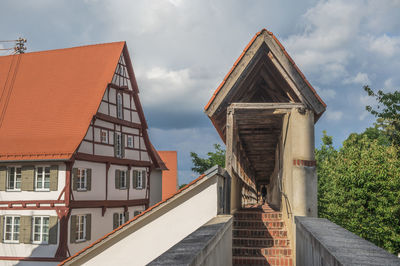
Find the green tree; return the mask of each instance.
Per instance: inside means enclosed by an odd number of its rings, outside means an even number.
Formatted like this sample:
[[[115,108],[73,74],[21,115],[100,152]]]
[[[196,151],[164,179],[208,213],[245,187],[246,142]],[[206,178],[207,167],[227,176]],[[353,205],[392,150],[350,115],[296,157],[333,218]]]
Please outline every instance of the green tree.
[[[316,154],[319,192],[318,197],[318,206],[319,216],[326,218],[385,249],[395,254],[400,252],[400,178],[400,164],[398,146],[390,145],[384,141],[386,132],[375,127],[366,129],[362,134],[352,134],[343,142],[343,147],[338,150],[332,147],[332,139],[324,131],[323,144],[320,149],[316,149]]]
[[[190,153],[191,158],[194,166],[191,170],[200,174],[201,174],[215,165],[218,165],[222,167],[225,167],[225,150],[218,144],[214,144],[214,147],[215,151],[213,152],[208,152],[207,154],[207,158],[200,158],[197,153],[193,152]]]
[[[368,95],[375,98],[378,104],[377,103],[376,109],[371,106],[366,106],[366,110],[376,117],[377,119],[376,127],[381,128],[384,132],[387,135],[394,145],[400,146],[400,93],[399,91],[384,93],[381,89],[375,92],[368,86],[364,86],[364,90],[368,93]]]

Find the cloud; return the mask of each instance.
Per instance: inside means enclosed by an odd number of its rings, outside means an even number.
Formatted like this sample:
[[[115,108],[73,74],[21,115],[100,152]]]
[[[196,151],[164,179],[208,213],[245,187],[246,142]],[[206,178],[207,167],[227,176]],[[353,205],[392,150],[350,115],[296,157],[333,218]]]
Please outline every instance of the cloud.
[[[342,119],[343,113],[342,111],[337,111],[327,110],[326,114],[326,118],[331,121],[338,121]]]
[[[322,89],[318,87],[314,86],[318,94],[321,98],[325,100],[329,100],[334,99],[336,95],[336,91],[332,89]]]
[[[400,37],[398,36],[393,36],[391,37],[385,34],[384,35],[376,37],[371,36],[369,42],[369,47],[368,47],[370,51],[377,53],[386,57],[390,57],[398,53],[398,52],[400,48]]]
[[[345,79],[344,82],[346,84],[352,83],[354,84],[369,85],[371,83],[369,79],[368,74],[364,73],[358,72],[356,76],[349,78]]]

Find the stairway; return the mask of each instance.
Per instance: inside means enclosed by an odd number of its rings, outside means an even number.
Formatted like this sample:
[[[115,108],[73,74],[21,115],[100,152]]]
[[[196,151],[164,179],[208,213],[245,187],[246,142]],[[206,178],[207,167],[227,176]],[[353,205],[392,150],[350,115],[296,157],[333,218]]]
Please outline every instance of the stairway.
[[[290,246],[290,242],[287,236],[287,231],[284,223],[282,219],[282,213],[274,210],[267,204],[241,209],[234,214],[233,229],[233,248],[232,253],[233,257],[232,262],[233,265],[280,265],[293,266],[292,250]]]

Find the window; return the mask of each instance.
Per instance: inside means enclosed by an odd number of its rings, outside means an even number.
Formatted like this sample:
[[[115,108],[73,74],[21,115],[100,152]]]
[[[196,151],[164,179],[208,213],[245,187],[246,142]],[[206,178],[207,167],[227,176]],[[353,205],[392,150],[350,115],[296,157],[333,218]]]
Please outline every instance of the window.
[[[117,116],[119,119],[123,119],[123,111],[122,100],[122,96],[119,92],[117,95]]]
[[[8,172],[7,189],[8,190],[13,190],[20,191],[21,189],[21,167],[10,167]]]
[[[18,243],[19,241],[20,221],[20,217],[16,216],[6,216],[5,219],[4,237],[4,241],[10,243]]]
[[[84,169],[78,168],[77,173],[77,190],[87,190],[87,169]]]
[[[143,181],[142,183],[143,178],[142,175],[142,171],[140,171],[138,172],[137,183],[137,188],[141,189],[142,187],[142,185]]]
[[[115,137],[116,143],[115,142],[116,151],[116,156],[120,158],[122,157],[122,134],[118,132],[114,133],[116,134],[116,139]]]
[[[47,244],[49,239],[49,217],[43,216],[35,216],[37,217],[33,217],[33,241],[31,241],[35,244]]]
[[[37,167],[36,170],[36,190],[43,190],[48,191],[50,188],[50,167]]]
[[[127,184],[126,171],[122,171],[121,169],[120,174],[120,189],[125,189],[127,188]]]
[[[134,211],[134,216],[136,216],[142,213],[140,212],[142,211]]]
[[[86,215],[77,215],[76,218],[76,241],[85,241],[86,239]]]
[[[103,130],[103,128],[100,132],[100,138],[102,143],[108,143],[108,132],[107,130]]]
[[[133,136],[129,136],[131,135],[127,136],[127,145],[129,148],[133,148]]]
[[[125,221],[125,217],[124,213],[119,213],[118,215],[118,219],[117,223],[118,221],[118,226],[122,225],[122,223],[123,225]]]

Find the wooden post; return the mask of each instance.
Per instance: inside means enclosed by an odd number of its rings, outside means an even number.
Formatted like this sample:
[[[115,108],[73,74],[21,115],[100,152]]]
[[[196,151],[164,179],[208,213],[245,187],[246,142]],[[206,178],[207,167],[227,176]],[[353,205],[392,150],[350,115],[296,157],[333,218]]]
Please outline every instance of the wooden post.
[[[235,127],[234,110],[228,106],[227,114],[226,131],[226,158],[225,167],[231,178],[231,205],[230,203],[231,208],[230,212],[233,213],[240,207],[240,197],[241,199],[240,190],[240,185],[238,181],[237,176],[235,175],[233,170],[235,157],[234,151],[235,152],[236,139],[235,134]]]

